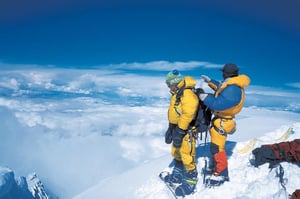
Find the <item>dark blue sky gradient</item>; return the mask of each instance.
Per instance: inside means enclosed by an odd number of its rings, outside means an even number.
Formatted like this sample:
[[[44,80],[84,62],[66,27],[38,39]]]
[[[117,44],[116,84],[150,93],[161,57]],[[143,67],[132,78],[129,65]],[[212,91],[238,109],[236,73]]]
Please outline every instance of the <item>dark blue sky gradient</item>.
[[[13,0],[8,3],[3,4],[0,10],[0,61],[7,63],[36,64],[51,64],[59,66],[77,66],[114,64],[126,62],[145,62],[161,60],[172,61],[189,61],[193,60],[213,62],[219,64],[233,62],[246,67],[244,72],[248,73],[252,76],[258,76],[257,83],[268,81],[276,84],[281,77],[286,82],[293,82],[298,81],[298,77],[295,73],[299,65],[300,43],[300,29],[298,21],[300,16],[295,7],[300,5],[297,1],[293,0],[284,2],[267,0],[262,3],[254,1],[241,3],[235,0],[230,0],[227,4],[223,3],[187,0],[182,3],[175,1],[151,1],[137,2],[132,0],[125,3],[114,0],[106,2],[88,0],[84,1],[44,1],[43,4],[36,0],[30,0],[26,3],[17,0]]]

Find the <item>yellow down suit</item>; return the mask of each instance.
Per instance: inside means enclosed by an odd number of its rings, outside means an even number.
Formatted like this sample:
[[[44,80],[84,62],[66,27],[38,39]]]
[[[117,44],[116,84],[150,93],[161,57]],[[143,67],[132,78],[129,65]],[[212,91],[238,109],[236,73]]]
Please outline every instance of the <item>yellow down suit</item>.
[[[242,74],[237,76],[227,78],[222,82],[212,80],[207,84],[215,91],[214,95],[209,95],[203,100],[204,104],[208,106],[213,112],[214,116],[212,120],[211,129],[210,127],[211,145],[210,150],[211,150],[213,162],[213,167],[214,175],[222,175],[228,177],[228,166],[226,153],[225,149],[225,145],[227,134],[232,134],[235,130],[236,124],[234,119],[235,115],[240,112],[244,104],[245,95],[244,92],[244,88],[250,84],[250,78],[247,76]]]
[[[192,90],[196,84],[196,80],[191,77],[187,76],[177,85],[178,89],[175,93],[171,92],[172,94],[168,111],[168,117],[169,123],[176,125],[181,129],[185,131],[189,129],[190,125],[196,114],[197,109],[199,101],[197,96]],[[196,169],[195,156],[195,144],[196,142],[195,138],[188,133],[183,136],[181,147],[177,148],[172,145],[172,155],[175,160],[182,161],[184,166],[187,171],[191,171]],[[177,99],[176,101],[177,96],[181,95],[179,102],[179,104]]]

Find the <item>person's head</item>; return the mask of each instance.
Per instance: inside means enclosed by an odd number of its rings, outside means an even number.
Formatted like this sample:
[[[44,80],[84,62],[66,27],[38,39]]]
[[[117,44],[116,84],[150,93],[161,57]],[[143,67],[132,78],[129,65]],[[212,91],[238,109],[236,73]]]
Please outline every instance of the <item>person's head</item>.
[[[238,76],[239,73],[239,69],[236,64],[230,63],[226,63],[228,64],[225,64],[221,70],[222,72],[223,78],[225,79],[229,77],[233,77]]]
[[[172,90],[175,90],[173,89],[177,88],[178,83],[180,83],[184,78],[180,73],[178,70],[175,69],[171,71],[167,74],[166,79],[166,83],[168,87]]]

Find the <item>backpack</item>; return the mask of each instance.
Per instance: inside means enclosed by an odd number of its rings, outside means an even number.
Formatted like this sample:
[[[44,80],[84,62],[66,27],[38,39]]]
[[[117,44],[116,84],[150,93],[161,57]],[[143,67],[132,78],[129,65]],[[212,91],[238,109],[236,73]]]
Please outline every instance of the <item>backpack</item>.
[[[199,102],[195,117],[190,124],[191,128],[192,126],[194,130],[195,128],[195,133],[196,135],[200,134],[201,137],[200,137],[202,141],[202,133],[207,133],[208,130],[212,119],[212,111],[200,100],[199,95],[200,93],[204,93],[204,90],[201,88],[193,88],[192,90],[198,98],[199,100]],[[174,103],[178,104],[180,103],[180,99],[183,94],[183,92],[185,88],[185,86],[183,86],[178,92],[176,96],[176,102]]]
[[[291,199],[300,199],[300,189],[296,189],[292,194],[291,197]]]
[[[300,139],[295,139],[295,140],[288,142],[283,142],[272,144],[263,145],[260,147],[253,150],[252,153],[254,155],[254,159],[251,163],[256,167],[257,167],[265,163],[269,163],[270,168],[279,163],[284,161],[287,162],[293,163],[299,166],[300,168]]]
[[[195,125],[197,134],[200,133],[201,133],[201,137],[203,132],[207,132],[210,126],[210,125],[212,118],[212,111],[206,106],[202,100],[200,100],[199,95],[200,93],[204,93],[203,89],[202,88],[198,88],[194,90],[195,94],[198,96],[199,102],[198,108],[197,111],[195,118],[193,122],[193,125],[194,127]]]

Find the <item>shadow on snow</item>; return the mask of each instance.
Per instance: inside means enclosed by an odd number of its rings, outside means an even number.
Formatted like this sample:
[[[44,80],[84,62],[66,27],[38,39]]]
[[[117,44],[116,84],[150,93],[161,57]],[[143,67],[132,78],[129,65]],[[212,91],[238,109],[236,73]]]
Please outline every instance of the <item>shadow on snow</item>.
[[[206,142],[208,143],[202,143],[196,147],[196,163],[198,163],[198,161],[197,160],[202,157],[209,157],[207,158],[211,159],[210,146],[211,142]],[[227,156],[228,160],[233,153],[233,149],[235,148],[236,144],[236,142],[230,141],[226,141],[225,146]],[[172,160],[172,161],[169,165],[170,168],[174,166],[174,160]]]

